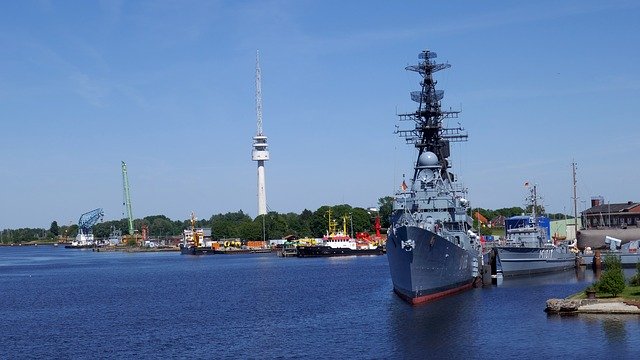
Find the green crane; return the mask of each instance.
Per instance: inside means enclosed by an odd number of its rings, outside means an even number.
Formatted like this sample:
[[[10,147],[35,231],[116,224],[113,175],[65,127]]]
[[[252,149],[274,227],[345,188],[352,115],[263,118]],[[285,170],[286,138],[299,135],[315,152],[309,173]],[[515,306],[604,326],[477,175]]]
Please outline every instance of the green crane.
[[[129,233],[130,236],[134,236],[133,218],[131,206],[130,192],[127,171],[126,163],[122,160],[122,177],[123,175],[124,200],[123,204],[127,210]]]

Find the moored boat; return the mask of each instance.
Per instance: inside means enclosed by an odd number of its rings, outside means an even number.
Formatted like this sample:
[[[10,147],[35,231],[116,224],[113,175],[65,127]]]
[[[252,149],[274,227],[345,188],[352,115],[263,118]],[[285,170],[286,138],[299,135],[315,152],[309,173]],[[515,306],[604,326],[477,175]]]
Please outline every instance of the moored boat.
[[[529,275],[567,270],[575,267],[575,253],[571,251],[570,247],[564,244],[555,245],[548,236],[548,231],[541,225],[541,221],[536,212],[538,198],[536,184],[530,188],[530,195],[528,199],[533,213],[529,216],[520,216],[507,219],[505,226],[506,235],[504,240],[493,248],[502,267],[502,272],[505,277],[523,275]],[[509,220],[513,220],[511,226]]]
[[[420,53],[421,63],[405,68],[421,75],[421,91],[411,92],[411,98],[419,104],[417,112],[399,115],[401,121],[411,121],[415,123],[414,129],[395,131],[418,150],[418,158],[414,165],[414,172],[409,185],[403,180],[400,191],[395,194],[391,219],[391,226],[388,231],[386,249],[394,290],[397,295],[411,304],[427,302],[471,288],[474,281],[478,276],[481,261],[480,244],[472,228],[472,221],[468,215],[469,203],[466,199],[466,190],[450,170],[450,141],[466,141],[467,135],[463,128],[446,128],[443,123],[444,119],[457,118],[460,111],[443,111],[440,102],[445,92],[435,89],[434,72],[448,68],[450,64],[439,64],[432,60],[437,55],[427,50]]]
[[[179,245],[180,249],[181,255],[211,255],[215,254],[215,250],[211,247],[201,246],[200,240],[200,236],[199,232],[195,228],[195,222],[196,220],[195,215],[192,211],[191,216],[191,229],[183,231],[183,242]]]
[[[301,245],[297,246],[297,257],[317,257],[340,256],[363,255],[383,255],[383,247],[377,243],[371,242],[362,243],[358,244],[357,240],[352,238],[346,234],[346,226],[347,218],[343,216],[343,231],[337,231],[337,222],[331,216],[331,210],[327,211],[328,221],[328,228],[327,233],[323,236],[321,244],[315,245]]]

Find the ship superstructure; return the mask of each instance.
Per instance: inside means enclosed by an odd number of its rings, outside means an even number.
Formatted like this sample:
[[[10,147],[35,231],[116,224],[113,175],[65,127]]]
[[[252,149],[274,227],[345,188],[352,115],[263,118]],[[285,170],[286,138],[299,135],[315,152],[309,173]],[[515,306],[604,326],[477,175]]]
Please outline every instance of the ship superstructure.
[[[433,77],[433,73],[450,67],[450,64],[435,63],[436,53],[426,50],[419,54],[420,63],[405,68],[421,75],[421,90],[410,92],[411,99],[419,104],[416,112],[399,115],[400,121],[413,121],[414,127],[408,130],[397,129],[396,133],[417,149],[417,159],[414,164],[413,175],[408,185],[404,179],[400,191],[395,194],[387,243],[387,253],[394,290],[400,297],[413,304],[429,301],[470,288],[478,273],[480,258],[480,246],[478,238],[472,230],[472,221],[468,215],[469,203],[466,197],[466,190],[453,173],[448,159],[450,155],[450,142],[467,140],[467,133],[460,126],[452,128],[446,126],[446,120],[458,117],[460,111],[442,110],[440,103],[444,96],[444,91],[435,89],[437,83]]]

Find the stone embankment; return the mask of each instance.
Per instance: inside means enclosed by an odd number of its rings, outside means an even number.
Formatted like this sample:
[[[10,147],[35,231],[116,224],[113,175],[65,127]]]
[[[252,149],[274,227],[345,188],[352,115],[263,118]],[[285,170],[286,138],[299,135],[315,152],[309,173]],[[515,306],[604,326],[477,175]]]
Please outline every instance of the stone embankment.
[[[573,314],[587,313],[594,314],[640,314],[640,308],[635,304],[631,304],[618,299],[549,299],[546,303],[546,307],[545,312],[553,314],[564,314],[568,315]]]

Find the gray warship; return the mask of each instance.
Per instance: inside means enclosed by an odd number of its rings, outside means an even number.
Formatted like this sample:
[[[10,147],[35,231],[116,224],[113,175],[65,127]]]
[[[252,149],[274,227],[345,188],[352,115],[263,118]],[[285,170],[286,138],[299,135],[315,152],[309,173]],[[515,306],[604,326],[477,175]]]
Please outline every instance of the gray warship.
[[[493,248],[501,265],[503,276],[529,275],[567,270],[575,267],[576,254],[565,244],[554,245],[549,238],[546,230],[540,226],[540,222],[536,212],[538,199],[537,186],[533,185],[530,189],[530,195],[527,199],[532,210],[531,216],[518,216],[516,225],[512,227],[505,226],[506,236],[503,243]]]
[[[410,71],[417,72],[421,77],[421,90],[410,92],[411,99],[418,103],[418,110],[412,113],[398,115],[400,121],[412,122],[414,127],[408,130],[397,129],[396,133],[417,149],[417,159],[414,164],[413,175],[408,185],[404,179],[400,190],[395,194],[387,243],[387,255],[395,294],[410,303],[416,304],[427,302],[471,288],[477,276],[481,260],[481,247],[478,238],[472,229],[472,220],[468,215],[469,203],[466,197],[467,191],[450,170],[448,159],[450,155],[450,141],[466,141],[467,135],[463,127],[451,128],[445,126],[446,120],[458,117],[459,111],[443,111],[440,104],[445,91],[435,89],[436,82],[433,78],[433,73],[450,67],[450,64],[435,63],[436,53],[426,50],[419,54],[420,64],[405,67]]]

